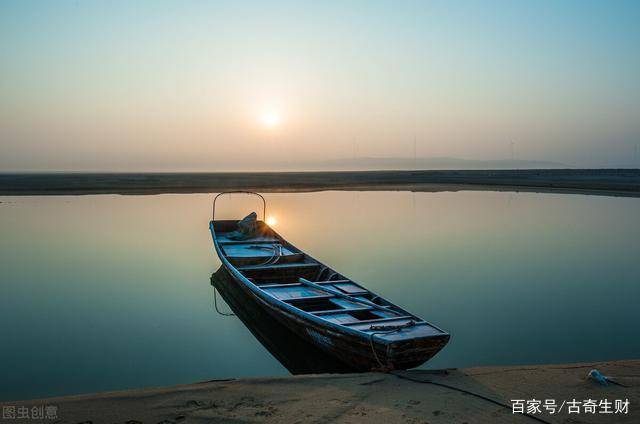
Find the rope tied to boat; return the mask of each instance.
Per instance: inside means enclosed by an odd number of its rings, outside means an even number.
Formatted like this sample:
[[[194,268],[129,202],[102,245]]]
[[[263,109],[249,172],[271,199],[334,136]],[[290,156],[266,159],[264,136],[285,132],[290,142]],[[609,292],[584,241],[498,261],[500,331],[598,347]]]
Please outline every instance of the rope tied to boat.
[[[247,247],[247,248],[251,249],[268,250],[272,250],[273,252],[272,254],[264,263],[255,264],[261,266],[266,265],[275,264],[279,261],[281,256],[283,256],[282,245],[278,243],[273,244],[261,245],[254,244]]]
[[[385,372],[389,372],[394,369],[390,364],[384,365],[378,356],[375,347],[374,336],[379,335],[387,335],[395,333],[407,328],[414,326],[417,323],[412,319],[407,322],[402,324],[380,325],[370,325],[369,329],[375,331],[370,334],[369,340],[371,349],[374,357],[379,366],[379,371]],[[387,344],[387,358],[390,356],[388,351],[389,347]]]
[[[217,290],[215,286],[214,287],[214,307],[217,313],[223,316],[236,316],[235,314],[231,312],[227,313],[220,311],[218,307],[217,300]]]
[[[423,384],[429,384],[445,388],[476,397],[502,407],[512,412],[512,407],[502,402],[472,391],[457,387],[447,384],[430,380],[417,379],[405,374],[401,374],[397,372],[389,371],[389,374],[393,375],[401,379]],[[515,415],[516,416],[520,416],[531,419],[544,424],[551,424],[550,422],[531,414],[524,412],[525,413]]]

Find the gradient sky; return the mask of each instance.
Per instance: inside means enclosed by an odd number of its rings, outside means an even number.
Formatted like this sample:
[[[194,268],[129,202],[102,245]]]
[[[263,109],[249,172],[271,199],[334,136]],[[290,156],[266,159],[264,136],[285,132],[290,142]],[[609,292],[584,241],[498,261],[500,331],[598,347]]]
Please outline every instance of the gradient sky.
[[[560,161],[575,166],[622,167],[640,164],[640,1],[540,1],[296,2],[16,1],[0,1],[0,171],[35,170],[214,170],[232,166],[241,169],[264,168],[275,162],[300,162],[338,158],[412,156],[415,136],[418,156],[478,159],[510,159],[512,141],[516,159]],[[270,129],[261,120],[266,113],[276,114],[281,122]]]

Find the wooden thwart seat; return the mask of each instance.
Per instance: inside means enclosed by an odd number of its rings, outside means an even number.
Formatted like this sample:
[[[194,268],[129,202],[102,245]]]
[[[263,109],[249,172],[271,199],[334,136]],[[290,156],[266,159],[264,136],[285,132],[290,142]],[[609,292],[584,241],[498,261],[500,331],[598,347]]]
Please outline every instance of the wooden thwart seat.
[[[327,299],[333,298],[336,296],[329,294],[325,295],[317,295],[301,297],[282,299],[284,302],[289,303],[293,303],[306,301],[310,300]]]
[[[251,265],[236,267],[240,271],[251,271],[264,270],[287,269],[300,269],[318,267],[321,265],[318,263],[285,263],[283,264],[255,265]]]
[[[254,240],[250,239],[242,240],[234,240],[229,239],[225,240],[219,240],[218,243],[222,245],[231,245],[254,244],[281,244],[280,240],[276,239],[258,239]]]
[[[356,312],[359,311],[373,310],[374,308],[367,306],[362,306],[364,307],[352,308],[346,308],[329,310],[313,312],[314,314],[319,316],[340,313]]]
[[[287,283],[279,284],[281,283],[275,284],[270,284],[272,283],[268,284],[264,284],[262,285],[258,284],[258,286],[262,289],[267,289],[285,287],[299,287],[303,285],[300,283],[293,283],[285,284]],[[315,283],[322,285],[327,284],[332,284],[345,283],[352,282],[349,280],[335,280],[331,281],[320,281]]]

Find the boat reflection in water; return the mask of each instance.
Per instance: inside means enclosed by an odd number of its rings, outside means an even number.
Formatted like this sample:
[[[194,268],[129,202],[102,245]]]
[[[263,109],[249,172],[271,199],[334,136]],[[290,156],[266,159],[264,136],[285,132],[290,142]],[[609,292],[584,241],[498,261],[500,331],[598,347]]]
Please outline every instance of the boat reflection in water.
[[[264,347],[292,374],[339,373],[357,372],[357,370],[331,356],[309,343],[267,314],[257,303],[255,299],[245,294],[223,266],[211,276],[211,284],[229,306],[234,313],[244,324]]]

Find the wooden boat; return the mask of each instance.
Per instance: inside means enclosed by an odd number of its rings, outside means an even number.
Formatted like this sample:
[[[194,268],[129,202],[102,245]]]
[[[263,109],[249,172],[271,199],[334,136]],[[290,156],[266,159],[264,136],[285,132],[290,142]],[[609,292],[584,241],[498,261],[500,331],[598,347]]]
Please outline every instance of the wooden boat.
[[[224,192],[214,198],[210,229],[215,247],[222,264],[245,294],[256,300],[258,307],[274,319],[313,345],[342,362],[348,367],[359,371],[405,369],[416,367],[430,359],[444,347],[451,337],[447,332],[404,310],[315,259],[288,242],[263,221],[266,214],[266,201],[261,195],[251,192]],[[257,228],[249,239],[239,240],[228,237],[237,230],[238,220],[215,220],[216,201],[222,195],[228,193],[244,193],[259,196],[263,204],[263,220],[257,222]]]

